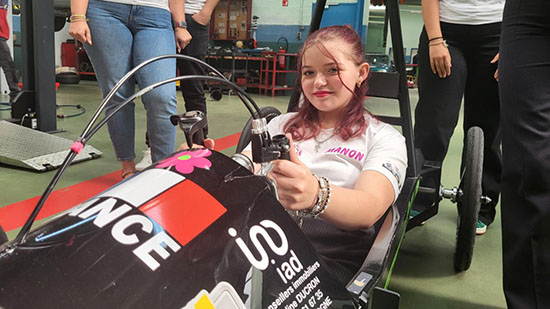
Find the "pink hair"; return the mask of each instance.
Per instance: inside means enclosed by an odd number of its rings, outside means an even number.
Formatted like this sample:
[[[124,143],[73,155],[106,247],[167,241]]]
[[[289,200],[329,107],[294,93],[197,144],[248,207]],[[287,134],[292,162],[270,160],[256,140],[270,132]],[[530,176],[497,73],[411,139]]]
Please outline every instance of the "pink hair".
[[[297,65],[299,73],[297,84],[303,93],[301,81],[301,70],[304,54],[307,49],[313,46],[317,46],[325,56],[332,58],[336,64],[336,60],[323,43],[335,40],[340,40],[348,45],[348,55],[353,62],[359,66],[364,62],[362,42],[359,36],[348,24],[344,26],[332,26],[320,29],[308,37],[301,50],[298,58]],[[335,128],[335,135],[339,135],[342,139],[346,140],[358,136],[364,132],[368,125],[364,117],[364,113],[367,112],[363,106],[363,102],[365,98],[368,86],[366,81],[353,90],[348,88],[343,82],[338,71],[338,77],[346,89],[350,91],[353,95],[351,100],[344,110],[341,118]],[[318,135],[321,129],[321,125],[318,115],[318,111],[304,95],[305,102],[299,108],[297,114],[288,121],[284,127],[284,131],[291,134],[295,140],[304,140]]]

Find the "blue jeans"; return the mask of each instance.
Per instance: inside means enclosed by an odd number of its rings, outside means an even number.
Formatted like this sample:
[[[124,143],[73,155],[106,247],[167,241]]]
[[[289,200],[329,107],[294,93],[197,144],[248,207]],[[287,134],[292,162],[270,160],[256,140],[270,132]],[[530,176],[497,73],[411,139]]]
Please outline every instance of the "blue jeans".
[[[96,0],[89,0],[87,14],[93,45],[85,44],[85,48],[93,66],[103,97],[105,97],[118,81],[129,71],[142,62],[156,56],[176,53],[175,42],[171,21],[171,13],[167,10],[152,7],[132,5]],[[152,90],[141,98],[147,112],[147,129],[150,135],[150,144],[153,161],[158,161],[174,151],[176,128],[171,124],[169,117],[177,113],[176,88],[174,82]],[[159,81],[174,77],[176,73],[176,59],[164,59],[150,64],[139,70],[135,76],[124,84],[106,106],[105,113],[107,114],[135,92],[135,82],[141,89]],[[116,114],[108,123],[109,134],[114,147],[117,159],[121,161],[132,161],[135,157],[134,147],[135,139],[135,107],[133,102]]]

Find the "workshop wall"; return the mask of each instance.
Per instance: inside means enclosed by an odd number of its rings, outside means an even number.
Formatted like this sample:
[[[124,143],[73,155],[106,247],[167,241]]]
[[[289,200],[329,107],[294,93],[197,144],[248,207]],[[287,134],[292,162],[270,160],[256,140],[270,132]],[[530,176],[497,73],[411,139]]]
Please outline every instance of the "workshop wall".
[[[268,1],[252,1],[252,15],[259,16],[257,35],[258,47],[270,47],[274,49],[278,49],[280,45],[276,42],[282,37],[286,38],[289,43],[289,52],[296,52],[302,45],[308,33],[313,10],[314,0],[292,0],[290,1],[280,0]],[[329,19],[330,17],[327,12],[331,12],[345,8],[349,11],[356,7],[357,0],[349,0],[333,1],[329,0],[327,3],[328,9],[324,12]],[[366,26],[368,19],[368,5],[369,1],[365,1],[360,30],[363,34],[364,42],[367,33]],[[352,24],[355,16],[350,15],[341,17],[342,23]],[[283,2],[286,2],[288,6],[283,6]]]
[[[289,6],[283,6],[284,0],[252,1],[252,15],[259,16],[257,35],[258,47],[268,47],[279,50],[278,40],[283,37],[289,41],[289,51],[294,52],[298,51],[305,39],[309,31],[309,24],[311,20],[315,0],[297,0],[287,1]],[[409,60],[412,52],[418,47],[418,40],[423,24],[420,5],[400,5],[400,13],[406,58]],[[385,48],[380,45],[383,40],[383,17],[381,26],[378,21],[369,20],[370,10],[370,1],[365,0],[363,9],[362,20],[359,31],[366,47],[365,51],[388,53],[391,46],[391,38],[388,31],[387,44]],[[323,23],[329,18],[330,24],[341,23],[352,24],[355,16],[350,14],[357,6],[357,0],[349,0],[333,1],[329,0],[323,18]],[[383,7],[371,7],[375,10],[384,11]],[[375,27],[370,31],[371,25]]]
[[[400,5],[400,14],[402,27],[403,37],[403,44],[405,49],[405,57],[407,62],[410,62],[411,53],[413,53],[418,47],[419,37],[423,27],[423,22],[421,8],[420,6],[406,5]],[[391,38],[390,34],[390,30],[388,28],[387,47],[386,51],[389,53],[389,50],[392,46]]]

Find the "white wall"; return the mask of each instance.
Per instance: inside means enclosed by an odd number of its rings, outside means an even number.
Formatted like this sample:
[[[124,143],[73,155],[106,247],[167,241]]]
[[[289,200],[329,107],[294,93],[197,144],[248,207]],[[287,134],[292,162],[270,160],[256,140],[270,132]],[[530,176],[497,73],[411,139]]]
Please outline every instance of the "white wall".
[[[69,23],[66,23],[63,29],[57,32],[55,32],[55,63],[56,68],[61,66],[62,64],[61,45],[62,43],[66,42],[67,39],[72,39],[68,32],[69,27]]]
[[[423,23],[421,10],[421,6],[404,5],[400,5],[400,12],[401,24],[403,39],[403,45],[406,49],[406,55],[410,55],[411,48],[418,48],[418,42],[421,31],[423,27]],[[389,47],[393,46],[392,45],[391,40],[391,29],[388,29],[387,46],[387,52],[389,52]]]

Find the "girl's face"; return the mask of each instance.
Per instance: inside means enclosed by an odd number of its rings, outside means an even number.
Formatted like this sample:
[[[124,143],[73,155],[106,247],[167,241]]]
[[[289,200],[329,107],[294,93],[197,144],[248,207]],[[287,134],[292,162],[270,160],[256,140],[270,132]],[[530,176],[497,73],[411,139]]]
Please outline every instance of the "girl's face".
[[[357,86],[357,82],[361,83],[366,79],[369,69],[368,64],[365,63],[358,65],[353,61],[346,51],[347,44],[342,41],[337,39],[323,44],[333,57],[324,54],[318,45],[311,46],[305,50],[302,60],[301,75],[301,81],[304,94],[311,103],[320,111],[324,114],[328,113],[337,115],[350,101],[354,94],[344,87],[344,84],[353,91]]]

